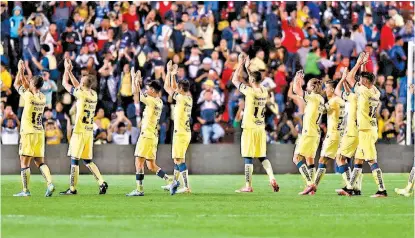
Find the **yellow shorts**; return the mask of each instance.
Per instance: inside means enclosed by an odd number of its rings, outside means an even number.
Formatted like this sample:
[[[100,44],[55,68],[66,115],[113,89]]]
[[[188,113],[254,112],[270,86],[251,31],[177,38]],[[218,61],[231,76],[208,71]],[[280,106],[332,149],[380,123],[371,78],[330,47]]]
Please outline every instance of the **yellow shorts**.
[[[29,134],[21,134],[21,136],[19,144],[19,155],[23,156],[34,157],[42,157],[43,159],[45,152],[45,134],[43,133],[33,133]]]
[[[338,153],[339,154],[343,156],[348,158],[352,158],[355,155],[358,144],[358,137],[356,136],[352,136],[344,135],[341,140],[340,145],[340,147]]]
[[[140,136],[136,145],[136,147],[134,155],[136,157],[144,158],[147,160],[154,160],[156,159],[158,140],[158,138],[149,138],[141,136]]]
[[[339,148],[340,141],[340,137],[327,135],[324,141],[323,142],[322,149],[320,155],[322,157],[326,157],[331,159],[335,159],[336,157],[337,152]]]
[[[172,158],[175,159],[185,159],[186,152],[188,148],[189,144],[191,140],[191,136],[187,135],[173,135],[172,148]]]
[[[73,157],[79,159],[92,159],[93,157],[93,142],[94,142],[92,133],[73,133],[69,143],[68,156]]]
[[[316,153],[319,145],[320,140],[320,136],[313,136],[301,135],[297,143],[294,154],[300,155],[306,158],[315,158]]]
[[[378,137],[378,135],[377,131],[373,130],[363,130],[358,132],[358,144],[356,152],[355,158],[359,159],[363,159],[367,161],[374,160],[378,159],[377,158],[377,153],[375,145]]]
[[[241,153],[242,157],[248,157],[257,158],[266,157],[266,133],[264,128],[260,128],[256,129],[243,129],[241,139]]]

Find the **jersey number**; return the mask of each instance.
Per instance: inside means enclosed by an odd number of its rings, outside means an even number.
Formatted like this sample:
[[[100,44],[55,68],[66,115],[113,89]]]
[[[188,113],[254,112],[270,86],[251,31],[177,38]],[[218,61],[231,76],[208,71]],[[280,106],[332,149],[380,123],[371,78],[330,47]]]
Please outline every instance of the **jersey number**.
[[[322,117],[322,113],[319,113],[316,121],[316,124],[320,124],[321,122]]]
[[[84,110],[84,115],[85,115],[82,120],[82,123],[87,124],[93,124],[93,118],[91,114],[93,114],[88,110]]]
[[[338,125],[337,130],[341,130],[343,125],[344,119],[343,117],[339,117],[339,121]]]
[[[264,118],[265,116],[265,112],[266,108],[264,106],[260,114],[259,116],[259,107],[255,107],[254,111],[255,109],[254,114],[255,118]]]
[[[376,118],[377,106],[369,106],[369,116],[373,118]]]
[[[41,125],[42,123],[42,113],[40,113],[32,112],[32,124]]]

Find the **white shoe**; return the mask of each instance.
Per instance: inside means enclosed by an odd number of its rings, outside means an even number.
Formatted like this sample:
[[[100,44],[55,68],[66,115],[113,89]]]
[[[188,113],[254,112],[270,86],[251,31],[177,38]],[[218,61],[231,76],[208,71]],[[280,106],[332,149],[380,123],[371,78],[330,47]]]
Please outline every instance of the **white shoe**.
[[[31,196],[30,192],[28,191],[24,192],[26,191],[20,191],[22,192],[12,195],[15,197],[24,197]]]
[[[128,196],[144,196],[144,192],[141,192],[137,190],[133,190],[133,191],[125,195]]]
[[[403,189],[395,188],[395,192],[399,195],[405,196],[406,197],[410,197],[412,193],[413,192],[410,192],[405,189]]]
[[[190,188],[183,187],[183,188],[178,189],[176,193],[191,193],[191,192]]]
[[[170,184],[163,186],[160,187],[165,191],[170,191]]]
[[[45,197],[51,197],[53,193],[55,190],[55,186],[53,184],[49,184],[51,185],[48,185],[45,195]]]

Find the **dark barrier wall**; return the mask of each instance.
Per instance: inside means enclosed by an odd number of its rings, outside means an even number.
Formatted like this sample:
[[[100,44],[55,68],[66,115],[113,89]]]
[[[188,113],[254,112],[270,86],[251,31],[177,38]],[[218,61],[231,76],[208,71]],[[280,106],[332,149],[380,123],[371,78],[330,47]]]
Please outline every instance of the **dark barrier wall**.
[[[188,164],[189,172],[195,174],[242,174],[244,170],[243,160],[240,155],[240,145],[234,144],[203,145],[199,144],[194,144],[189,147],[186,159]],[[108,145],[96,145],[94,148],[94,160],[98,165],[103,174],[135,174],[133,152],[134,154],[134,146]],[[413,163],[414,154],[413,146],[387,145],[378,145],[378,160],[381,167],[384,172],[409,172]],[[287,173],[298,173],[298,171],[292,162],[293,145],[268,145],[268,157],[272,164],[276,174]],[[70,158],[66,157],[67,145],[46,146],[46,160],[53,174],[69,174]],[[13,146],[1,145],[1,174],[19,174],[20,170],[18,152],[18,146]],[[157,161],[158,165],[171,174],[172,173],[173,163],[171,159],[171,145],[160,145],[158,149],[158,156]],[[266,173],[260,165],[259,161],[255,161],[254,173]],[[333,163],[329,164],[328,171],[333,173]],[[39,173],[39,171],[32,164],[32,173]],[[84,166],[81,166],[81,172],[85,173],[89,171]],[[367,164],[364,168],[364,172],[371,172]]]

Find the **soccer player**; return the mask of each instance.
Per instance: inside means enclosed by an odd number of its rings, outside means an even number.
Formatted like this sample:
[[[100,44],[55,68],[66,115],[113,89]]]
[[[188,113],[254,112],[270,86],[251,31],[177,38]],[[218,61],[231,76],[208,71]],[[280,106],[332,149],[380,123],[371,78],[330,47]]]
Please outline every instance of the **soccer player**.
[[[148,169],[156,173],[157,176],[170,183],[170,194],[174,196],[180,184],[177,180],[170,179],[168,175],[155,163],[158,143],[158,126],[163,106],[163,103],[161,99],[161,94],[162,86],[158,81],[154,80],[151,81],[147,84],[145,93],[141,92],[140,83],[142,82],[140,70],[134,73],[134,69],[131,69],[131,75],[133,83],[133,93],[139,95],[139,100],[145,104],[140,136],[137,143],[134,155],[135,156],[136,176],[136,180],[137,188],[128,194],[125,195],[130,196],[144,196],[143,182],[144,178],[144,163],[146,163]]]
[[[408,182],[407,186],[404,188],[403,189],[395,188],[395,192],[400,195],[407,197],[411,196],[411,195],[413,192],[415,181],[415,156],[414,158],[414,163],[409,175]],[[415,94],[414,89],[415,85],[413,83],[409,88],[411,94]]]
[[[191,192],[189,184],[188,173],[187,167],[185,161],[185,155],[191,139],[191,135],[190,124],[193,101],[192,97],[189,91],[190,85],[187,80],[181,80],[176,82],[175,76],[177,73],[177,65],[172,65],[172,61],[169,61],[167,65],[167,71],[166,78],[164,82],[164,88],[166,91],[176,102],[173,113],[174,126],[174,130],[172,148],[172,157],[174,161],[174,179],[178,181],[180,174],[183,178],[184,188],[178,189],[177,193],[189,193]]]
[[[378,137],[377,119],[376,117],[377,109],[380,103],[379,96],[380,98],[380,91],[374,86],[375,78],[374,73],[362,72],[357,82],[355,78],[347,77],[347,82],[351,85],[353,85],[358,97],[357,110],[358,143],[358,145],[355,156],[355,167],[351,175],[350,184],[348,184],[346,190],[342,190],[339,194],[349,196],[353,194],[353,186],[356,182],[357,178],[361,175],[362,171],[363,162],[367,161],[372,171],[372,174],[378,186],[378,191],[370,197],[386,197],[387,193],[384,182],[382,172],[377,163],[377,154],[375,145]],[[366,63],[368,59],[368,54],[363,52],[359,57],[357,63],[361,65]]]
[[[328,162],[335,159],[336,157],[341,137],[343,133],[344,123],[343,124],[344,119],[345,105],[343,100],[335,94],[335,89],[338,83],[338,81],[330,80],[325,83],[325,91],[328,101],[325,106],[327,114],[327,121],[328,119],[326,137],[324,140],[320,157],[317,171],[314,183],[317,187],[321,181],[326,171],[326,166]]]
[[[93,122],[97,101],[97,93],[92,88],[95,78],[94,76],[90,75],[82,76],[79,83],[72,73],[72,65],[70,59],[65,59],[64,65],[65,69],[63,77],[63,87],[72,95],[77,99],[76,106],[77,110],[76,113],[75,124],[69,145],[68,154],[71,158],[70,183],[70,187],[65,191],[59,193],[62,195],[76,195],[77,193],[76,187],[78,182],[79,174],[79,162],[82,158],[83,162],[93,175],[98,183],[99,187],[99,194],[105,194],[108,188],[108,184],[104,180],[96,164],[92,161],[93,155]],[[68,83],[70,78],[72,85]]]
[[[36,165],[40,170],[47,183],[47,189],[45,195],[45,197],[51,197],[56,187],[52,183],[52,179],[49,167],[44,163],[45,141],[45,134],[42,122],[42,117],[46,103],[46,97],[40,90],[44,82],[42,77],[36,76],[29,81],[24,77],[24,63],[21,59],[18,64],[18,71],[14,85],[15,88],[24,100],[24,107],[21,122],[19,150],[21,170],[21,175],[23,190],[19,193],[12,195],[19,197],[31,196],[29,189],[29,185],[31,172],[29,167],[32,160],[33,159]]]
[[[324,112],[324,99],[321,95],[322,85],[321,80],[314,78],[308,81],[305,93],[300,85],[304,77],[303,71],[301,70],[296,73],[293,86],[293,93],[299,98],[303,99],[305,102],[305,106],[303,120],[303,126],[301,136],[298,140],[294,153],[293,160],[300,172],[307,185],[306,188],[298,195],[306,195],[308,194],[313,195],[316,190],[316,186],[314,183],[314,160],[320,141],[320,125],[322,116]]]
[[[345,111],[346,113],[344,122],[346,126],[344,134],[341,139],[339,148],[336,160],[339,170],[346,185],[344,188],[335,190],[338,193],[347,189],[347,185],[350,183],[351,171],[350,167],[348,163],[354,156],[358,145],[357,113],[357,95],[351,90],[346,78],[350,77],[354,78],[358,70],[362,66],[357,63],[349,73],[345,70],[341,79],[335,90],[335,94],[340,97],[346,102],[346,106]],[[356,183],[353,187],[353,195],[361,195],[361,187],[362,179],[363,175],[361,173],[358,178]],[[345,89],[342,93],[342,86]]]
[[[253,164],[253,159],[258,158],[261,162],[269,177],[270,183],[274,192],[279,192],[279,187],[275,179],[270,161],[266,157],[266,148],[265,115],[266,105],[268,97],[268,91],[260,84],[262,80],[262,74],[258,71],[250,72],[249,68],[250,64],[249,58],[247,58],[243,53],[238,56],[238,65],[232,77],[232,82],[235,86],[245,97],[245,107],[243,115],[241,128],[243,128],[241,139],[241,154],[245,161],[245,176],[246,186],[236,191],[241,193],[248,192],[253,192],[252,184]],[[239,81],[239,77],[242,71],[244,63],[248,74],[248,85]]]

